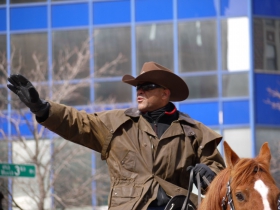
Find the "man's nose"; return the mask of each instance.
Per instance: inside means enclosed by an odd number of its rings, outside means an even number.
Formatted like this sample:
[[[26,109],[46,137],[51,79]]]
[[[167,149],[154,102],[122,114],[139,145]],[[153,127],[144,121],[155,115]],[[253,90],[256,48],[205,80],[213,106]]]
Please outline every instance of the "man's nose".
[[[144,89],[143,91],[142,88],[140,88],[137,90],[137,94],[141,94],[144,93]]]

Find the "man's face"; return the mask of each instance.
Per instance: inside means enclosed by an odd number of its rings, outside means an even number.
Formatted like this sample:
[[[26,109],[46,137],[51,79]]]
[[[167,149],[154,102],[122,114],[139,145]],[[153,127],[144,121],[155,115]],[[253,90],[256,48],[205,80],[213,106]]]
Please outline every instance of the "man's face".
[[[137,91],[137,95],[138,109],[142,112],[150,112],[158,109],[165,106],[169,101],[169,99],[170,91],[161,87],[157,87],[153,89],[149,89],[141,88],[141,86],[140,86]]]

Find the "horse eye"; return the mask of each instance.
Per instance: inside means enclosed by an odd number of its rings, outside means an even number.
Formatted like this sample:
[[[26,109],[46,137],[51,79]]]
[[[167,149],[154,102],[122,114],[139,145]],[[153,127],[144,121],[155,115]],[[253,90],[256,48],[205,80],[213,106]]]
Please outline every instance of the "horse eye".
[[[254,173],[261,172],[265,171],[261,168],[262,167],[257,166],[254,168]]]
[[[242,193],[238,192],[240,193],[236,193],[236,198],[240,201],[244,201],[245,199]]]

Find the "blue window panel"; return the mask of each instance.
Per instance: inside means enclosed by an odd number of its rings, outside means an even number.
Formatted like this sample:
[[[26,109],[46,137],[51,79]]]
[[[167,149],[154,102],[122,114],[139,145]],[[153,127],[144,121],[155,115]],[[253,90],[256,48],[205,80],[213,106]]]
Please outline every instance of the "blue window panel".
[[[279,83],[280,79],[280,75],[274,74],[255,74],[255,90],[256,96],[255,94],[256,110],[256,122],[257,124],[266,125],[280,125],[280,99],[278,95],[276,94],[280,92],[280,85]]]
[[[248,12],[248,0],[221,0],[220,6],[221,8],[221,15],[224,16],[247,16]]]
[[[84,26],[89,24],[89,13],[88,4],[86,3],[83,3],[79,4],[73,4],[53,5],[52,8],[52,27],[61,27],[80,26]]]
[[[11,26],[11,30],[15,30],[36,29],[40,29],[47,28],[47,7],[45,6],[34,6],[30,7],[21,7],[11,8],[10,15],[11,19],[10,22]]]
[[[135,20],[138,21],[145,21],[164,20],[172,20],[173,16],[173,5],[172,0],[136,0],[135,5],[135,14],[136,12]]]
[[[208,103],[200,103],[184,104],[180,104],[179,109],[180,111],[190,115],[190,117],[203,123],[209,126],[213,125],[217,125],[219,124],[218,113],[219,112],[218,103],[216,102],[210,102]]]
[[[249,113],[249,103],[246,99],[246,101],[228,101],[223,103],[223,122],[225,125],[234,124],[245,124],[249,123],[249,118],[250,120]]]
[[[178,0],[178,11],[177,11],[179,20],[180,19],[188,18],[205,17],[215,17],[217,14],[218,8],[217,10],[217,5],[215,2],[215,0],[203,0],[203,2],[198,0]]]
[[[20,120],[20,123],[18,128],[20,129],[20,135],[25,136],[29,135],[28,136],[32,135],[32,132],[28,126],[27,121],[30,123],[31,121],[32,123],[32,115],[33,114],[29,113],[25,115],[26,118],[15,113],[14,112],[11,116],[11,118],[15,119],[16,121]],[[12,123],[11,125],[11,134],[14,136],[18,136],[19,134],[16,129],[14,125]]]
[[[8,123],[6,119],[5,118],[1,118],[0,116],[0,128],[2,131],[3,129],[4,135],[8,136]],[[2,138],[4,137],[1,132],[0,133],[0,139],[4,139]]]
[[[126,1],[102,2],[97,2],[93,4],[93,24],[104,24],[123,23],[129,23],[131,19],[130,6],[130,1],[128,0],[124,0]]]
[[[33,138],[33,130],[31,130],[35,127],[32,125],[31,124],[29,128],[28,122],[29,123],[33,122],[32,121],[32,115],[34,115],[30,112],[27,112],[24,117],[17,114],[12,114],[12,116],[11,117],[17,120],[20,120],[19,128],[21,137],[22,136],[31,136],[29,137]],[[13,124],[11,124],[11,132],[13,136],[17,136],[19,135],[15,128]],[[43,139],[44,137],[46,138],[49,130],[45,129],[43,134],[42,135]],[[38,130],[40,130],[42,126],[43,125],[38,125]],[[1,124],[1,120],[0,118],[0,122]]]
[[[276,16],[280,17],[280,1],[278,0],[254,0],[253,3],[253,14],[256,15],[272,16]]]
[[[5,31],[6,29],[6,9],[0,9],[0,31]]]

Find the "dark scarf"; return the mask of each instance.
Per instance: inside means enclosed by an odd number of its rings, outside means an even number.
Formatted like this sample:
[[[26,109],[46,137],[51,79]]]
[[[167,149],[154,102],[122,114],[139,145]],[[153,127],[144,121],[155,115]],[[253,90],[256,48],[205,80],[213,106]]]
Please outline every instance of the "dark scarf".
[[[173,121],[177,120],[179,115],[177,110],[174,104],[170,102],[167,105],[159,109],[155,110],[151,112],[142,113],[143,117],[149,122],[159,138],[162,136],[162,135],[167,129],[171,124]]]

